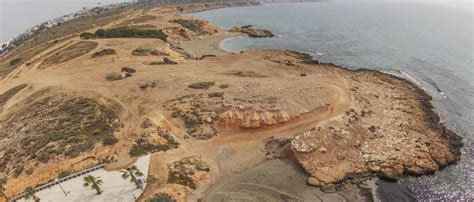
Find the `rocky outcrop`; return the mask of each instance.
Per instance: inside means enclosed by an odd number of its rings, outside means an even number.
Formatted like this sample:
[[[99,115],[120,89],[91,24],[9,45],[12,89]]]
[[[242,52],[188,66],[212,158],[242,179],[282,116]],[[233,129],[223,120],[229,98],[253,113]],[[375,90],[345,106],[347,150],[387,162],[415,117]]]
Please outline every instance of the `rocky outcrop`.
[[[267,30],[261,29],[257,29],[251,28],[248,26],[244,26],[242,27],[234,27],[229,30],[231,32],[240,32],[246,34],[250,37],[257,38],[270,37],[274,37],[274,34],[271,32]]]
[[[307,180],[309,184],[322,187],[323,190],[330,191],[344,189],[348,183],[358,183],[370,176],[379,176],[392,179],[397,179],[408,174],[420,175],[438,170],[449,164],[457,162],[460,158],[460,149],[462,145],[462,139],[439,122],[439,116],[434,112],[430,101],[431,97],[418,87],[407,80],[370,70],[351,70],[332,64],[322,64],[308,63],[310,58],[299,54],[299,62],[337,71],[339,75],[347,75],[352,79],[349,84],[352,96],[356,98],[348,109],[340,116],[316,125],[316,129],[301,134],[292,139],[291,148],[296,160],[310,176]],[[296,53],[288,52],[289,56]],[[292,63],[299,64],[298,60]]]

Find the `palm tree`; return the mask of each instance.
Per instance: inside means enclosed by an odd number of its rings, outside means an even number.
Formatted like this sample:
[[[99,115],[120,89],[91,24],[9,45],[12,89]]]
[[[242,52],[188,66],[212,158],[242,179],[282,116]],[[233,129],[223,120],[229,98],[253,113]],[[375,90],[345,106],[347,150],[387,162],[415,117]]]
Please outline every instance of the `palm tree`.
[[[0,196],[4,197],[6,200],[7,201],[10,199],[6,196],[5,192],[5,189],[3,185],[4,184],[0,184]]]
[[[35,202],[39,202],[40,200],[40,198],[35,195],[36,193],[35,189],[34,188],[30,186],[30,187],[25,188],[24,192],[24,196],[26,200],[30,199],[32,198]]]
[[[122,178],[126,180],[126,179],[130,178],[130,182],[133,183],[137,183],[137,177],[142,177],[143,175],[143,173],[134,165],[120,171],[122,174]]]
[[[91,188],[96,190],[97,194],[98,195],[102,193],[103,192],[100,188],[100,185],[104,182],[99,178],[101,177],[95,177],[91,175],[88,175],[84,177],[84,185],[85,187],[89,187],[90,186]]]

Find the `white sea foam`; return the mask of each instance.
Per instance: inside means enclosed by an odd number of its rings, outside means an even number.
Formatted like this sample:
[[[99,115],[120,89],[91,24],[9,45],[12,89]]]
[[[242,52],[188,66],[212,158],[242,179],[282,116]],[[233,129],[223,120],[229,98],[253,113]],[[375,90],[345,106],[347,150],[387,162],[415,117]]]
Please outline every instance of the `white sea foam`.
[[[401,74],[411,81],[415,83],[415,84],[419,86],[420,84],[421,83],[407,73],[403,71],[401,71]]]

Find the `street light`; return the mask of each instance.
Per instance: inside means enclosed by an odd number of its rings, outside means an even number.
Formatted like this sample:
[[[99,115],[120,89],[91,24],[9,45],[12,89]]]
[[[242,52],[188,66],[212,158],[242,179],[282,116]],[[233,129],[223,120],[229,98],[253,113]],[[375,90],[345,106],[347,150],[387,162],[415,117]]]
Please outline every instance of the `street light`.
[[[57,178],[55,180],[65,195],[66,195],[66,197],[68,192],[65,191],[61,185]]]
[[[58,178],[56,178],[55,180],[65,195],[67,196],[68,192],[65,191],[58,180]],[[57,169],[58,167],[57,173],[58,171],[58,176],[59,178],[60,173],[59,166],[60,168],[59,163],[59,158],[57,162],[56,161],[57,165]]]

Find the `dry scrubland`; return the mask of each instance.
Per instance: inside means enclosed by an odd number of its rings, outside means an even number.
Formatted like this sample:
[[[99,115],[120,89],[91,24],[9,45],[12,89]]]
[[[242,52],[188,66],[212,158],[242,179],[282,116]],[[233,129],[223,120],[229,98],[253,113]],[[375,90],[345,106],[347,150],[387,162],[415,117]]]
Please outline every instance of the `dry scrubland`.
[[[25,187],[46,183],[62,172],[70,172],[102,162],[110,162],[108,169],[119,169],[131,164],[138,156],[153,153],[149,175],[156,179],[150,183],[141,199],[170,197],[178,201],[193,200],[209,197],[208,189],[214,184],[272,158],[287,157],[297,162],[309,175],[307,182],[329,192],[345,189],[375,175],[395,179],[406,174],[422,174],[434,171],[460,158],[461,139],[438,122],[439,118],[432,110],[428,95],[406,80],[369,70],[350,70],[330,64],[320,64],[304,54],[290,51],[251,50],[238,54],[226,54],[218,50],[212,39],[236,35],[222,30],[205,21],[178,15],[182,13],[228,6],[248,5],[226,3],[193,5],[174,7],[145,7],[116,11],[91,18],[78,19],[40,34],[0,59],[0,125],[0,169],[7,195],[12,196],[23,191]],[[212,55],[197,51],[200,46],[213,51]]]

